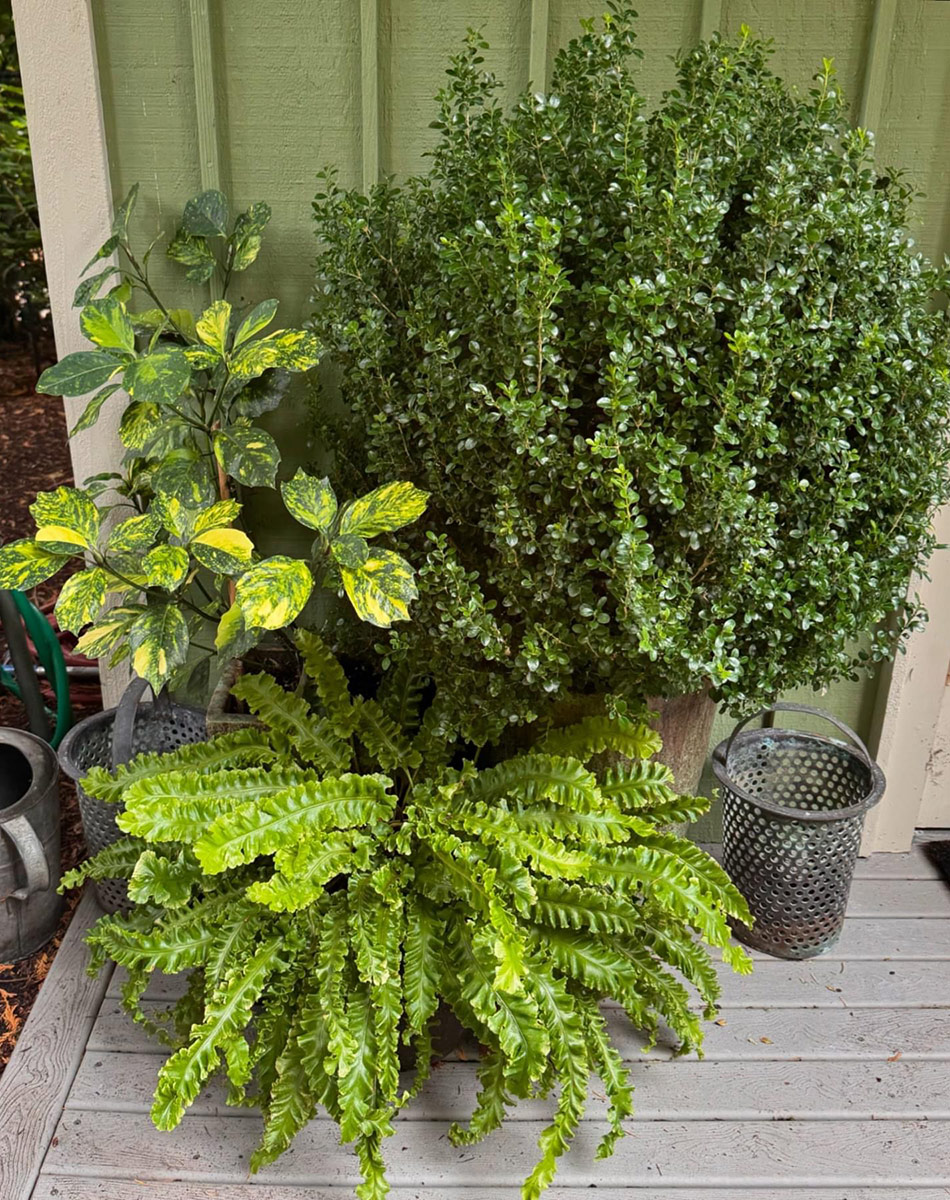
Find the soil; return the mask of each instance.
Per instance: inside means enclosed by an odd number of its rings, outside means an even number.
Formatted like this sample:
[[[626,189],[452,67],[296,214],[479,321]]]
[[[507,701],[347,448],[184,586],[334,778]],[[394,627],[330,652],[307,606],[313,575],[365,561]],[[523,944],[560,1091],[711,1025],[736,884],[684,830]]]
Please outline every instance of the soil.
[[[5,474],[0,492],[0,543],[31,535],[35,527],[28,510],[37,492],[73,482],[67,443],[67,432],[62,403],[58,398],[38,395],[33,388],[37,375],[33,353],[29,348],[0,344],[0,460]],[[19,1033],[51,965],[78,901],[78,893],[70,894],[56,934],[46,946],[28,958],[11,963],[0,963],[0,1075],[5,1067]],[[61,776],[59,786],[61,809],[61,861],[63,872],[72,868],[84,857],[85,849],[73,782]],[[70,688],[76,721],[102,708],[98,685],[85,681]],[[20,702],[0,686],[0,726],[27,728],[28,724]],[[31,600],[49,614],[67,571],[32,592]],[[39,348],[42,367],[56,360],[51,343]],[[0,661],[7,650],[0,632]],[[71,649],[71,639],[64,638],[64,648]]]

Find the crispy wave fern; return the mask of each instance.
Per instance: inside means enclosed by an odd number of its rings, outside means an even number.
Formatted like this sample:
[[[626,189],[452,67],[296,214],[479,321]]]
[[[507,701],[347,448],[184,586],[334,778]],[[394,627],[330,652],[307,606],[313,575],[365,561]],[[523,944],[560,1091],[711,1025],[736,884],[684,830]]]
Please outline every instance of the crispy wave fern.
[[[428,1075],[438,1009],[447,1005],[486,1049],[479,1070],[481,1092],[470,1122],[449,1131],[455,1145],[471,1144],[499,1126],[515,1098],[556,1093],[553,1118],[539,1139],[540,1159],[522,1188],[526,1200],[543,1193],[582,1116],[592,1073],[598,1076],[609,1100],[608,1125],[598,1154],[609,1155],[631,1112],[631,1083],[598,1007],[609,996],[651,1037],[664,1022],[685,1052],[701,1046],[700,1010],[713,1014],[719,987],[705,941],[739,972],[750,968],[744,953],[729,942],[728,916],[750,920],[745,903],[716,863],[666,825],[701,812],[705,802],[672,795],[668,770],[651,760],[659,741],[650,730],[623,719],[550,731],[540,745],[484,769],[462,756],[445,765],[446,736],[432,707],[422,717],[410,683],[370,701],[351,695],[339,665],[316,636],[298,637],[311,687],[292,697],[264,677],[244,677],[239,693],[266,727],[130,765],[117,782],[102,773],[87,781],[92,790],[125,803],[118,822],[129,837],[67,877],[66,884],[116,872],[128,879],[134,911],[102,918],[89,936],[96,970],[109,958],[127,969],[126,1006],[144,1022],[138,1002],[152,972],[192,971],[191,984],[163,1024],[162,1035],[176,1047],[160,1073],[151,1116],[160,1129],[175,1127],[213,1072],[225,1069],[232,1103],[260,1105],[266,1123],[251,1169],[273,1162],[322,1105],[354,1144],[363,1179],[356,1195],[374,1200],[387,1194],[382,1145],[395,1116]],[[635,756],[620,768],[598,769],[604,747]]]

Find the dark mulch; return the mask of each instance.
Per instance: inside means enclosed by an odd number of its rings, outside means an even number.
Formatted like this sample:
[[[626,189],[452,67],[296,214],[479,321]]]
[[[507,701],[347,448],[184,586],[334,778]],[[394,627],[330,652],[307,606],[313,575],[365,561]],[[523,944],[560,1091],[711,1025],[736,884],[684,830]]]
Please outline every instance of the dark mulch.
[[[0,542],[30,535],[35,528],[28,508],[37,492],[72,482],[63,409],[60,399],[35,394],[36,369],[31,351],[14,346],[0,345],[0,460],[5,474],[0,492]],[[10,964],[0,963],[0,1074],[8,1061],[18,1035],[50,967],[79,897],[75,894],[69,898],[55,938],[33,956]],[[64,872],[79,863],[85,852],[77,801],[71,781],[61,777],[59,788],[61,805],[62,865]],[[0,725],[21,728],[28,727],[22,707],[14,697],[0,688]],[[97,711],[101,706],[96,690],[87,685],[72,692],[76,720]],[[34,602],[48,609],[62,580],[55,579],[35,590]],[[55,359],[52,345],[42,347],[43,366]],[[0,658],[6,650],[0,634]]]

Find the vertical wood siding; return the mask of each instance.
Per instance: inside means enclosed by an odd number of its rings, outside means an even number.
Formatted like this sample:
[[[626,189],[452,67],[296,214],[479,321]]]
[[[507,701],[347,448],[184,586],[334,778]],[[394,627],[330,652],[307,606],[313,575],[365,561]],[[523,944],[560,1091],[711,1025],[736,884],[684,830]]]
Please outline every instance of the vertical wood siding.
[[[306,315],[314,254],[309,210],[319,168],[335,165],[345,185],[367,185],[380,175],[423,171],[443,69],[472,25],[492,44],[485,63],[505,81],[508,99],[530,83],[541,88],[556,52],[602,4],[589,0],[294,0],[99,0],[94,7],[104,109],[115,193],[124,193],[137,179],[143,186],[136,235],[145,238],[216,174],[237,206],[266,199],[275,211],[262,258],[239,282],[251,296],[278,295],[286,323]],[[775,41],[775,68],[791,82],[806,89],[825,56],[832,57],[855,114],[876,130],[879,163],[901,165],[924,194],[916,205],[917,237],[930,256],[950,249],[950,3],[938,0],[837,0],[638,0],[641,89],[653,101],[674,81],[673,55],[718,28],[733,36],[742,22]],[[806,689],[794,698],[825,704],[865,733],[869,727],[876,683],[840,683],[822,700]],[[319,452],[302,438],[300,417],[284,414],[272,424],[291,465]],[[269,529],[268,550],[295,548],[295,534],[265,511],[257,523]],[[155,255],[156,280],[181,292],[181,276]]]

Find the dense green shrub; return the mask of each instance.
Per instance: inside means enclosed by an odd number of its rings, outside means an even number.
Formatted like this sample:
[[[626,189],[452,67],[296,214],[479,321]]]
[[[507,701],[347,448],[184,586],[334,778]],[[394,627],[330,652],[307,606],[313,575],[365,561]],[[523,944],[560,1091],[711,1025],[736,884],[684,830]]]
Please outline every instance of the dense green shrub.
[[[382,1200],[388,1190],[381,1148],[396,1112],[416,1094],[428,1074],[438,1005],[447,1005],[486,1049],[479,1071],[481,1094],[470,1124],[449,1130],[454,1144],[467,1145],[499,1127],[513,1098],[559,1091],[554,1117],[539,1139],[540,1160],[523,1187],[523,1200],[535,1200],[550,1182],[583,1114],[591,1073],[597,1073],[609,1103],[608,1126],[597,1155],[609,1156],[632,1109],[628,1073],[612,1043],[597,1001],[610,995],[638,1027],[655,1033],[662,1019],[688,1051],[702,1043],[702,1024],[679,972],[713,1016],[720,986],[703,941],[740,972],[752,963],[730,939],[727,915],[750,919],[745,904],[717,863],[667,825],[695,816],[708,802],[673,795],[669,770],[650,758],[660,746],[656,733],[627,719],[594,718],[548,734],[533,750],[484,769],[472,757],[449,765],[451,740],[432,706],[420,717],[420,690],[405,672],[391,678],[377,701],[351,696],[342,669],[320,639],[302,632],[297,638],[310,679],[314,707],[265,676],[244,676],[235,690],[265,724],[166,755],[142,755],[114,776],[96,767],[82,785],[100,799],[125,803],[117,823],[130,835],[65,879],[127,877],[133,912],[102,918],[90,934],[94,971],[108,958],[129,969],[125,1005],[144,1022],[139,1001],[153,972],[194,972],[164,1031],[176,1049],[160,1071],[152,1115],[159,1128],[175,1127],[215,1070],[226,1070],[232,1103],[259,1103],[265,1118],[263,1141],[249,1163],[253,1171],[277,1158],[321,1105],[360,1158],[362,1200]],[[626,755],[624,766],[598,769],[606,748]],[[415,1068],[414,1080],[400,1079],[400,1045]]]
[[[22,88],[20,78],[10,0],[0,0],[0,337],[8,338],[25,334],[32,338],[49,329],[48,297]]]
[[[433,515],[416,619],[396,640],[396,652],[427,664],[458,711],[492,720],[526,718],[569,690],[671,696],[709,688],[735,710],[786,689],[851,676],[862,661],[885,658],[921,617],[907,580],[933,549],[929,515],[948,495],[948,324],[945,306],[933,307],[947,274],[923,262],[904,231],[913,194],[897,174],[874,169],[871,135],[852,128],[829,62],[805,97],[790,89],[769,68],[769,46],[744,32],[736,45],[714,38],[680,60],[677,85],[650,114],[636,88],[633,15],[615,9],[601,31],[590,26],[557,57],[548,95],[526,95],[508,112],[498,104],[475,37],[453,63],[440,103],[431,173],[401,186],[384,182],[367,197],[338,189],[331,175],[314,205],[321,250],[315,330],[341,366],[343,395],[357,419],[351,462],[372,477],[405,477],[432,492]],[[871,649],[857,654],[854,640],[867,632]]]

